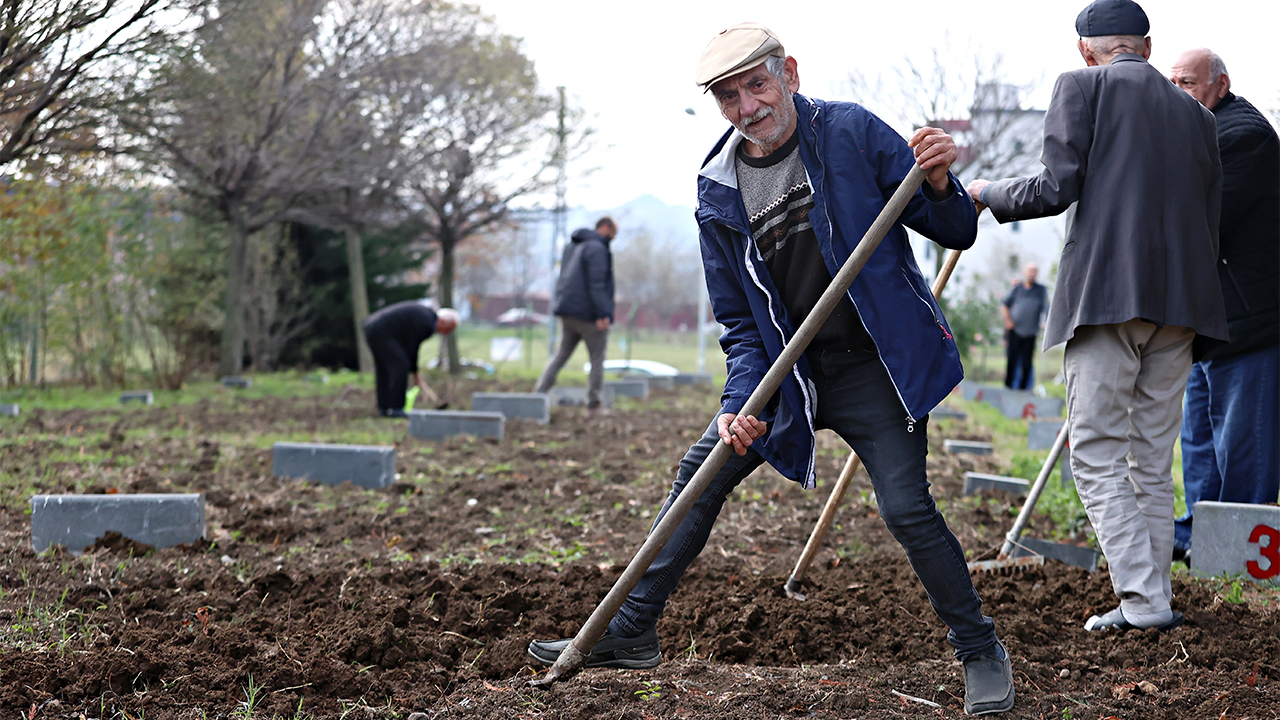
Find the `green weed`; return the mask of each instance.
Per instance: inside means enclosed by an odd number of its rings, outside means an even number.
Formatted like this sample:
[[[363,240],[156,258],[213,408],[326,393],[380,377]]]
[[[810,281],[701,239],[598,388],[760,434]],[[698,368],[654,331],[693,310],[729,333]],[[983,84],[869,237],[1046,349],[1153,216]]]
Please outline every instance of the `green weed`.
[[[662,697],[662,689],[659,681],[642,681],[643,688],[633,692],[643,700],[647,702],[653,701]]]

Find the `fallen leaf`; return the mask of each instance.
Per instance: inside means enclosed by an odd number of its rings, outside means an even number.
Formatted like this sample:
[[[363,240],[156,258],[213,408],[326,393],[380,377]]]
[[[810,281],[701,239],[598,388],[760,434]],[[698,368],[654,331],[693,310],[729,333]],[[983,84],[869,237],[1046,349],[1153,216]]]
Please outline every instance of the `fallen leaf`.
[[[1154,694],[1158,692],[1158,687],[1151,682],[1144,680],[1137,683],[1137,690],[1145,694]]]
[[[507,691],[512,689],[507,687],[496,686],[492,684],[487,681],[482,681],[487,690],[498,692]]]

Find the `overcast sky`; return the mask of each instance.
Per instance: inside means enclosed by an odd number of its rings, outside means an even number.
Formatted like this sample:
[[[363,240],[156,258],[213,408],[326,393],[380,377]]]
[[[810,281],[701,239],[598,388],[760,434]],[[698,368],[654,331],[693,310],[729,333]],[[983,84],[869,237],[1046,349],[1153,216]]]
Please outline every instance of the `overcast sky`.
[[[1012,81],[1041,80],[1042,89],[1031,98],[1035,107],[1045,108],[1054,78],[1061,72],[1084,65],[1075,47],[1074,18],[1087,2],[989,0],[963,4],[948,0],[818,2],[666,0],[626,3],[595,0],[478,0],[479,7],[495,18],[501,31],[524,39],[524,51],[534,60],[541,82],[549,89],[564,84],[572,102],[583,108],[598,133],[591,158],[570,169],[569,205],[610,209],[648,192],[671,204],[695,205],[695,172],[711,146],[727,126],[711,99],[693,85],[694,69],[705,45],[721,28],[745,20],[763,22],[779,35],[788,53],[798,60],[802,93],[823,98],[842,98],[841,86],[850,69],[872,74],[900,61],[904,55],[925,59],[933,47],[970,41],[1002,54]],[[1280,106],[1280,65],[1272,46],[1280,14],[1278,0],[1145,0],[1142,4],[1152,23],[1153,65],[1166,74],[1182,50],[1206,45],[1224,57],[1235,91],[1266,111]],[[587,166],[599,168],[587,178],[576,177]]]

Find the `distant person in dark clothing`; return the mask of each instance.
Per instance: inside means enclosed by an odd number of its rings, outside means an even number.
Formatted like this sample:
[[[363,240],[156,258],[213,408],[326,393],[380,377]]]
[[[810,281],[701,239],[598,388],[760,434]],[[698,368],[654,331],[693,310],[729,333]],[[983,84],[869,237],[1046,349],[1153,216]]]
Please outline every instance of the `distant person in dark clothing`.
[[[1014,389],[1029,389],[1034,383],[1033,357],[1036,337],[1040,329],[1041,320],[1048,308],[1047,289],[1036,281],[1038,269],[1034,262],[1025,265],[1023,281],[1013,287],[999,307],[1007,337],[1007,366],[1005,386]]]
[[[425,383],[418,371],[418,357],[420,344],[435,334],[448,334],[456,328],[460,318],[455,310],[447,308],[435,311],[417,301],[405,301],[388,306],[370,315],[361,325],[374,359],[378,411],[381,416],[403,418],[408,416],[405,410],[407,382],[409,376],[426,398],[435,405],[440,405],[440,399]]]
[[[1275,503],[1280,492],[1280,401],[1280,190],[1280,139],[1268,120],[1245,99],[1233,94],[1223,59],[1205,48],[1186,51],[1172,67],[1171,80],[1214,114],[1223,172],[1222,207],[1217,269],[1226,311],[1230,343],[1206,349],[1193,365],[1185,391],[1181,441],[1186,514],[1176,520],[1174,558],[1184,560],[1192,545],[1193,504],[1200,500],[1256,504]]]
[[[561,322],[561,339],[557,353],[549,359],[535,387],[535,392],[546,393],[554,386],[558,374],[580,341],[585,342],[589,355],[591,367],[589,374],[588,409],[600,408],[605,355],[607,350],[608,332],[614,314],[614,279],[610,243],[617,233],[617,226],[612,218],[605,216],[597,221],[594,231],[584,228],[574,231],[562,257],[560,274],[556,287],[557,299],[554,312]]]

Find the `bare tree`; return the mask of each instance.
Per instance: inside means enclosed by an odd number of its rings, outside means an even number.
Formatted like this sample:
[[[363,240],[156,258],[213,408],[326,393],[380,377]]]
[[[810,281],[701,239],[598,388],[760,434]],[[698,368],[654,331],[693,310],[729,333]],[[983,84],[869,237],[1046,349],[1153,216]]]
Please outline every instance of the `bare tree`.
[[[441,52],[434,60],[437,79],[432,100],[418,127],[410,132],[412,155],[406,159],[410,176],[405,185],[405,204],[425,226],[425,235],[440,247],[439,303],[452,307],[458,245],[506,220],[511,201],[549,188],[555,182],[548,171],[557,161],[553,97],[540,91],[532,62],[520,52],[518,39],[497,32],[490,19],[471,6],[448,7],[450,12],[440,16]],[[460,371],[455,334],[444,337],[451,372]],[[572,148],[579,148],[587,133],[579,128],[576,112],[568,117]]]
[[[45,0],[4,0],[0,5],[0,167],[36,152],[72,152],[96,147],[96,134],[101,118],[94,113],[112,101],[108,80],[139,54],[150,51],[167,39],[170,33],[156,18],[163,11],[171,11],[167,24],[172,25],[175,11],[196,3],[179,0],[67,0],[59,3]]]
[[[983,176],[1003,177],[1032,172],[1042,145],[1043,112],[1023,107],[1036,82],[1014,82],[999,53],[992,53],[973,43],[958,44],[949,37],[942,46],[933,46],[925,59],[907,56],[884,72],[871,75],[853,71],[848,78],[848,88],[854,100],[861,103],[904,135],[923,125],[941,127],[955,138],[959,156],[951,171],[962,180]],[[934,253],[940,268],[943,252]]]
[[[220,373],[233,375],[242,369],[245,337],[246,262],[250,235],[280,221],[315,217],[309,210],[322,205],[344,190],[359,192],[368,186],[370,143],[367,124],[356,110],[367,95],[365,81],[380,71],[381,24],[386,4],[344,0],[222,0],[216,13],[208,12],[190,43],[150,70],[132,113],[124,113],[122,122],[141,142],[140,151],[153,153],[167,163],[178,186],[216,211],[229,230],[227,281]]]
[[[630,237],[625,244],[615,250],[615,273],[618,295],[622,298],[649,308],[668,320],[679,308],[696,304],[699,287],[702,282],[700,260],[694,251],[679,252],[668,243],[659,243],[647,229],[641,228],[638,233]]]

